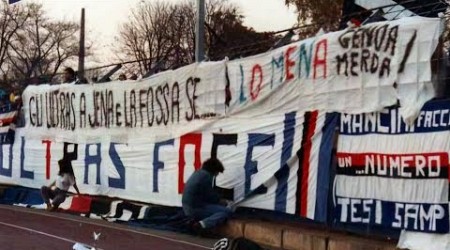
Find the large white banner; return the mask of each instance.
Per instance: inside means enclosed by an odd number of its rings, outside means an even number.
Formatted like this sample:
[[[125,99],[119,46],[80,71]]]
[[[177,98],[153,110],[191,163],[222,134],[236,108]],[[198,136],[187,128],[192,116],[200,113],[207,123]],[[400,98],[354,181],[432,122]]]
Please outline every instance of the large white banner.
[[[225,61],[190,65],[173,71],[164,72],[143,80],[107,83],[91,85],[73,85],[69,84],[29,86],[23,94],[24,110],[26,121],[26,136],[30,138],[50,139],[67,142],[91,142],[110,141],[117,142],[140,141],[158,141],[179,136],[183,134],[200,128],[211,120],[215,120],[224,115],[225,90]]]
[[[359,28],[330,33],[305,40],[262,54],[247,58],[232,61],[227,64],[230,81],[230,88],[233,98],[230,104],[230,112],[235,114],[251,109],[254,116],[272,111],[311,110],[320,110],[350,113],[371,112],[379,110],[386,106],[396,104],[398,97],[404,107],[403,116],[407,118],[415,115],[425,101],[435,96],[431,83],[431,57],[438,43],[440,19],[412,17],[390,22],[372,23]]]
[[[27,87],[23,95],[27,137],[81,143],[102,141],[125,142],[137,140],[151,142],[177,137],[194,130],[199,130],[210,122],[219,119],[225,115],[254,117],[270,113],[285,113],[295,111],[333,111],[349,113],[372,112],[396,103],[400,98],[402,117],[409,119],[415,116],[424,102],[435,95],[431,82],[431,57],[437,45],[439,35],[440,19],[413,17],[395,21],[370,24],[357,29],[349,29],[304,40],[264,54],[229,62],[213,62],[190,65],[174,71],[168,71],[138,82],[119,82],[91,85],[45,85]],[[227,82],[226,67],[228,67],[229,93],[226,89]]]
[[[102,195],[143,202],[171,206],[180,206],[185,183],[194,170],[199,169],[203,161],[211,157],[216,157],[224,163],[225,172],[217,177],[216,184],[224,198],[238,202],[240,205],[294,214],[323,222],[327,220],[327,209],[332,143],[337,120],[337,116],[314,111],[306,114],[293,112],[254,118],[225,118],[215,122],[199,131],[192,131],[179,137],[153,142],[130,142],[126,143],[102,142],[87,144],[76,144],[30,138],[26,138],[26,129],[17,130],[14,144],[0,146],[0,183],[5,183],[37,188],[54,180],[58,170],[57,161],[62,158],[71,160],[81,192],[96,195]]]
[[[242,205],[291,213],[295,213],[298,166],[297,152],[300,147],[303,134],[303,114],[292,113],[268,117],[241,119],[226,118],[200,131],[193,131],[182,136],[154,142],[131,142],[122,144],[104,141],[90,144],[79,144],[65,143],[48,140],[29,139],[25,137],[26,129],[16,130],[16,139],[14,145],[4,145],[0,149],[0,183],[5,183],[37,188],[54,180],[58,170],[57,161],[62,158],[71,159],[74,170],[81,192],[96,195],[103,195],[149,203],[171,206],[180,206],[184,184],[195,169],[200,168],[203,161],[215,155],[224,163],[225,172],[218,176],[216,183],[223,191],[226,198],[237,201],[245,198],[249,198]],[[249,193],[258,188],[262,191],[249,197]],[[283,169],[283,173],[276,173]]]

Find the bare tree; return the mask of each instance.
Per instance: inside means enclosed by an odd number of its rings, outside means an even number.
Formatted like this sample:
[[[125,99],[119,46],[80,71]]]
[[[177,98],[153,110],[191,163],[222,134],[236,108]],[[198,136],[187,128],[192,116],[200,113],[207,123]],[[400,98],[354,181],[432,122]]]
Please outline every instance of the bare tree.
[[[6,0],[0,1],[0,68],[5,76],[6,76],[8,72],[8,68],[5,64],[7,57],[7,53],[10,48],[11,42],[19,29],[23,27],[24,23],[28,20],[29,16],[20,5],[16,5],[12,6],[8,4]]]
[[[172,44],[169,38],[167,26],[171,21],[172,15],[172,8],[170,4],[163,2],[147,2],[145,3],[141,3],[136,8],[132,10],[132,14],[129,21],[121,27],[119,35],[119,40],[122,44],[121,49],[121,53],[125,55],[126,58],[132,58],[139,61],[139,70],[141,74],[143,74],[148,71],[163,59],[167,57],[167,54]]]
[[[51,21],[46,17],[41,5],[31,3],[26,6],[26,12],[29,17],[22,27],[20,27],[14,35],[10,44],[10,48],[7,52],[8,61],[11,65],[13,77],[20,79],[28,79],[33,76],[46,76],[50,82],[58,71],[63,63],[72,58],[78,56],[78,43],[77,34],[79,30],[79,26],[75,22],[61,21]]]
[[[118,52],[121,56],[123,61],[135,60],[139,61],[137,70],[142,74],[157,69],[165,69],[174,68],[189,64],[194,61],[195,27],[195,7],[192,2],[188,3],[170,4],[166,2],[152,2],[148,1],[139,4],[132,12],[130,20],[122,26],[118,40],[120,46]],[[207,28],[206,39],[207,57],[212,60],[218,60],[230,55],[231,48],[240,47],[258,42],[258,48],[251,50],[255,53],[267,50],[273,45],[273,36],[266,33],[259,33],[243,25],[243,16],[239,14],[238,8],[226,1],[211,0],[207,3],[205,24]],[[232,57],[242,55],[241,51],[234,51]],[[260,40],[265,40],[265,45],[260,44]]]
[[[172,17],[170,22],[167,28],[168,33],[172,46],[171,50],[169,54],[171,63],[170,67],[177,67],[195,62],[195,7],[193,2],[186,2],[184,3],[172,6]]]

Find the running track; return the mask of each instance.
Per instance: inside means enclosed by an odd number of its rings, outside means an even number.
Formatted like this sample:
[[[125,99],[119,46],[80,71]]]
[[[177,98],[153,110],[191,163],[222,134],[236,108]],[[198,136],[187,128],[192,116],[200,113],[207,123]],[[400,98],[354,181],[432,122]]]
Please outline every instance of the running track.
[[[66,214],[43,211],[11,206],[6,206],[0,205],[0,249],[53,249],[70,250],[76,242],[94,246],[98,249],[108,250],[113,249],[148,249],[199,250],[210,249],[216,240],[200,238],[196,237],[168,232],[130,227],[123,225]],[[101,233],[99,240],[94,240],[93,232]]]

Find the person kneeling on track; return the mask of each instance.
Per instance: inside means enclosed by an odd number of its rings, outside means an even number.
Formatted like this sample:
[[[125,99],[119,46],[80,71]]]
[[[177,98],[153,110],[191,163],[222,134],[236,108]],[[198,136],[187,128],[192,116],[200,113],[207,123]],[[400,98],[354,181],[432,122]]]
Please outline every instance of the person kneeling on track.
[[[232,210],[225,205],[227,205],[225,201],[221,200],[219,195],[213,188],[214,179],[218,174],[223,172],[224,168],[221,162],[217,159],[211,158],[204,162],[201,169],[193,173],[186,183],[182,198],[182,205],[185,215],[192,218],[194,220],[193,229],[197,231],[201,231],[206,229],[210,229],[224,223],[232,215]]]
[[[52,211],[56,211],[61,203],[65,201],[67,193],[70,187],[73,186],[79,196],[80,194],[79,190],[76,184],[76,180],[74,174],[73,168],[70,161],[62,159],[58,161],[59,167],[59,172],[57,177],[55,181],[48,186],[41,186],[41,194],[43,199],[47,206],[47,210]]]

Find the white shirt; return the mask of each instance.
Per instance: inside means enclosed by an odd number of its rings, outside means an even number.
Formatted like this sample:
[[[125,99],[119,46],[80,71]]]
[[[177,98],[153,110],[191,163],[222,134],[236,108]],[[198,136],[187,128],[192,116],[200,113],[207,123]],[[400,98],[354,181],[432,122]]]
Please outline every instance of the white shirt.
[[[70,187],[74,184],[75,184],[75,177],[70,174],[65,173],[61,176],[59,175],[57,176],[55,186],[60,189],[66,191],[68,191]]]

